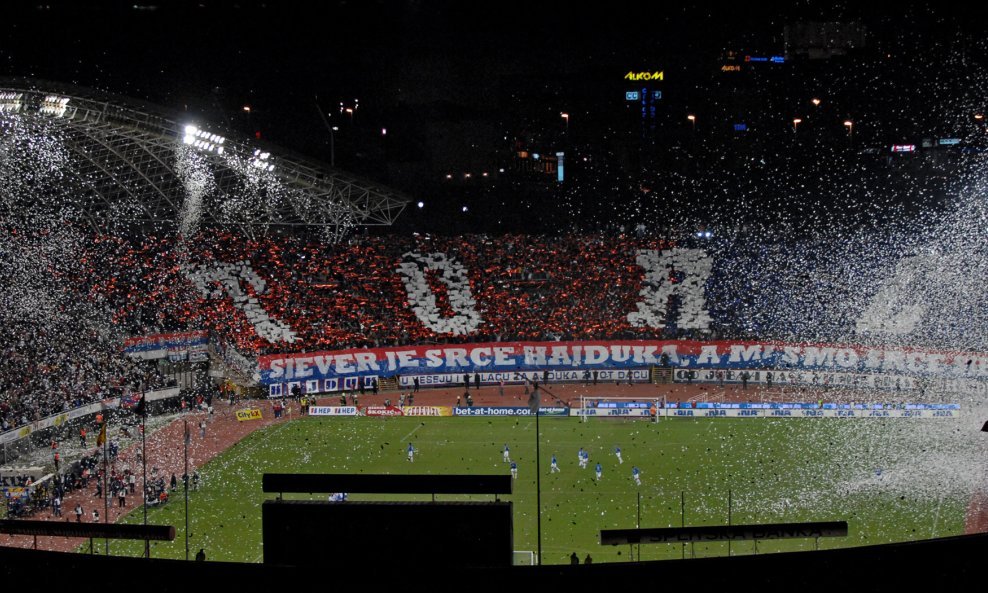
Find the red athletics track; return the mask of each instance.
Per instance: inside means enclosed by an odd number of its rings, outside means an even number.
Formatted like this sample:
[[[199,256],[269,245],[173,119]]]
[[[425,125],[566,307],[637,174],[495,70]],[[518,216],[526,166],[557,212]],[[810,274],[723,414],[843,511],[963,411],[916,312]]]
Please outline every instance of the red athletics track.
[[[199,468],[255,430],[299,417],[296,403],[288,417],[274,421],[269,401],[239,402],[234,408],[219,402],[211,419],[204,413],[187,414],[148,436],[148,473],[155,466],[168,482],[173,472],[180,477],[184,471],[183,458],[183,419],[188,419],[192,437],[190,447],[190,468]],[[828,391],[803,387],[796,388],[784,387],[768,389],[754,385],[744,391],[740,385],[688,384],[626,384],[600,383],[596,385],[568,384],[550,384],[541,401],[542,406],[557,405],[557,399],[568,405],[579,406],[580,397],[629,397],[649,400],[665,397],[669,402],[712,401],[744,402],[749,401],[880,401],[889,399],[889,394],[875,391],[849,392],[845,390]],[[504,397],[496,386],[469,390],[476,406],[526,406],[528,397],[523,386],[504,386]],[[63,517],[57,520],[47,512],[33,519],[75,521],[74,508],[78,502],[84,509],[83,522],[91,522],[94,506],[103,516],[102,500],[93,496],[95,487],[92,483],[87,490],[71,492],[62,503]],[[981,493],[973,496],[968,507],[965,531],[971,533],[988,531],[988,495]],[[420,390],[414,397],[415,405],[452,405],[465,391],[462,386],[457,388]],[[61,551],[73,551],[89,540],[59,537],[55,538],[38,538],[38,549]],[[129,464],[138,474],[138,494],[141,490],[141,468],[136,462],[137,445],[124,450],[117,462],[118,469]],[[116,521],[122,513],[140,512],[140,494],[129,495],[124,510],[110,504],[110,519]],[[360,405],[381,405],[387,398],[396,404],[399,392],[360,395]],[[264,420],[237,422],[233,411],[252,406],[261,408]],[[31,547],[35,541],[29,536],[0,536],[0,546]],[[202,418],[208,418],[207,436],[201,439],[198,424]],[[327,396],[319,399],[320,405],[338,405],[338,397]]]

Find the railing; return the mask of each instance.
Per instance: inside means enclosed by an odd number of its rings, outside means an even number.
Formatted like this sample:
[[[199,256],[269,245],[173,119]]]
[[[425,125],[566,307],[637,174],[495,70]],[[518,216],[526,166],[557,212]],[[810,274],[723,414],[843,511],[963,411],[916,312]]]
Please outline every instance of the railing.
[[[69,421],[89,415],[94,415],[102,411],[117,406],[107,404],[106,401],[113,401],[118,404],[119,398],[89,404],[64,412],[21,426],[0,434],[0,444],[5,446],[27,438],[34,433],[47,428],[60,426]],[[148,392],[145,395],[147,403],[178,396],[180,391],[177,386]]]

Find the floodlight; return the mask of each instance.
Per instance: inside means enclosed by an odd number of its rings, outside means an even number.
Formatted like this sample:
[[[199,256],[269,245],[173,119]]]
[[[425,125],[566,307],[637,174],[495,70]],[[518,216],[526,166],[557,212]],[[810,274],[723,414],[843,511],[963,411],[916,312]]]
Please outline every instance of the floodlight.
[[[273,171],[274,165],[268,161],[271,155],[269,152],[266,152],[259,149],[255,149],[251,165],[253,167],[265,171]]]
[[[19,112],[23,105],[23,93],[8,92],[0,93],[0,112]]]
[[[196,125],[189,124],[184,127],[183,143],[207,152],[215,152],[222,154],[222,145],[225,141],[225,138],[217,134],[212,133],[199,129]]]
[[[57,117],[62,117],[65,113],[69,99],[68,97],[63,97],[56,95],[47,95],[39,108],[39,112],[46,115],[51,115]]]

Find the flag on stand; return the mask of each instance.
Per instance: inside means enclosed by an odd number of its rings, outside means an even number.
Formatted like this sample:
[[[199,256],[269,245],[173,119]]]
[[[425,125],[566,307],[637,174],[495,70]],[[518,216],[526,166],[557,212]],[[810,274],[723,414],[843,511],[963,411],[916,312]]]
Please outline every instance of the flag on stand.
[[[125,409],[132,409],[140,402],[141,394],[135,392],[121,396],[118,406]]]
[[[100,432],[97,438],[96,443],[97,447],[101,447],[106,443],[107,439],[106,431],[107,427],[107,423],[103,422],[101,426]]]
[[[147,416],[147,408],[146,403],[145,396],[143,393],[138,401],[133,410],[136,415],[141,416]]]

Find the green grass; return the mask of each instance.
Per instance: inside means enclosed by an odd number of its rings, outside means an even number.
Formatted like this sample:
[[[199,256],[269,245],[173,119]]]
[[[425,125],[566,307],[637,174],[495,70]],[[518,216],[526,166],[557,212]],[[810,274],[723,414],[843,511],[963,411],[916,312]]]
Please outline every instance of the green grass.
[[[546,563],[565,563],[574,550],[581,557],[590,552],[598,562],[630,560],[628,546],[602,547],[597,542],[600,529],[635,527],[640,506],[642,527],[679,526],[683,499],[686,525],[727,524],[730,489],[733,523],[848,520],[850,537],[819,540],[821,548],[900,541],[961,533],[965,500],[933,500],[904,496],[899,489],[885,488],[873,478],[873,452],[848,452],[838,440],[847,436],[841,421],[821,419],[668,419],[657,424],[640,421],[596,419],[584,424],[574,419],[541,419],[543,556]],[[205,547],[210,560],[253,562],[261,561],[261,475],[266,472],[335,473],[509,473],[500,451],[507,442],[520,469],[513,496],[515,550],[536,550],[535,422],[530,418],[307,418],[256,432],[204,467],[202,490],[190,494],[190,554]],[[178,534],[175,542],[152,544],[155,557],[184,558],[184,509],[180,492],[165,508],[149,510],[149,523],[175,525]],[[659,544],[640,547],[641,560],[728,554],[726,542],[689,546]],[[816,541],[759,541],[757,552],[813,549]],[[140,556],[143,542],[114,543],[111,553]],[[591,450],[590,469],[578,469],[575,454],[581,446]],[[732,553],[754,553],[753,542],[732,543]],[[637,488],[630,477],[633,464],[641,468],[643,485]],[[549,458],[556,452],[562,473],[549,474]],[[599,460],[604,468],[602,482],[596,484],[592,467]],[[418,449],[414,464],[405,460],[408,441]],[[619,443],[626,463],[619,465],[612,450]],[[130,523],[141,522],[139,510],[125,518]],[[351,500],[386,498],[352,494]],[[398,497],[423,501],[427,497]],[[847,487],[862,482],[866,487]]]

